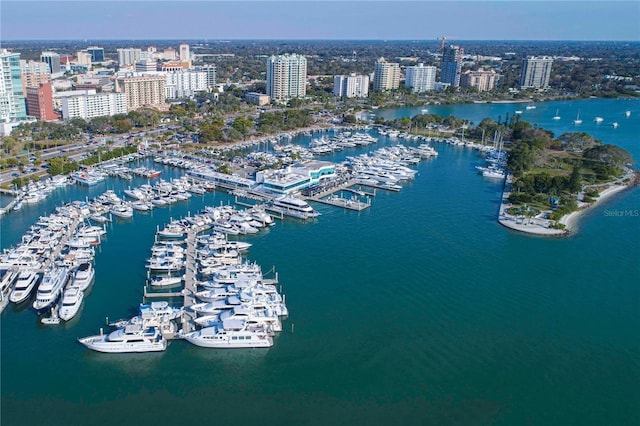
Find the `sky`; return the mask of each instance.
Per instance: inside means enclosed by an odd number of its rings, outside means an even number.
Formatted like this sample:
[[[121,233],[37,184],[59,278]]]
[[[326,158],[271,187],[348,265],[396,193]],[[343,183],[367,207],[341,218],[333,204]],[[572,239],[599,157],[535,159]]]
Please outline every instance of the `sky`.
[[[260,0],[212,1],[156,1],[152,0],[132,1],[119,0],[105,1],[62,1],[0,0],[0,40],[93,40],[116,39],[130,40],[163,39],[197,39],[220,40],[243,39],[313,39],[432,40],[442,36],[459,40],[607,40],[640,41],[640,1],[546,1],[542,0],[462,1],[367,1],[298,0],[294,1]]]

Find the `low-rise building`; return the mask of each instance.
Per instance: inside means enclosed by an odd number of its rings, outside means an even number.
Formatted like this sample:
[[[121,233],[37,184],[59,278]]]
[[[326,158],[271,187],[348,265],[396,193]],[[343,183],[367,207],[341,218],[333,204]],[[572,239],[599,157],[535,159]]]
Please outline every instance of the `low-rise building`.
[[[467,70],[461,74],[460,83],[460,87],[476,87],[480,91],[487,91],[495,89],[500,76],[493,70],[481,70],[475,71]]]
[[[260,106],[268,105],[270,102],[270,96],[266,94],[255,92],[249,92],[245,94],[245,100],[249,103]]]
[[[124,93],[97,93],[88,94],[83,94],[61,97],[61,106],[63,118],[66,119],[78,118],[89,119],[102,116],[112,116],[118,114],[126,114],[127,110],[126,97]]]
[[[335,176],[335,165],[330,162],[314,160],[296,163],[284,169],[274,170],[264,170],[256,173],[256,182],[261,186],[264,191],[276,194],[289,194],[319,183],[322,180]]]

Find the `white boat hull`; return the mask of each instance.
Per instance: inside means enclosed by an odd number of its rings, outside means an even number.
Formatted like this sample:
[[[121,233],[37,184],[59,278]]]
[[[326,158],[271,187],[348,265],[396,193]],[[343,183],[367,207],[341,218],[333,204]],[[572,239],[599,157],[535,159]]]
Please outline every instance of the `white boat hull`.
[[[164,338],[159,341],[137,342],[111,342],[107,340],[108,335],[96,335],[78,339],[80,343],[88,348],[99,352],[108,353],[131,353],[154,352],[164,351],[167,346],[167,342]]]

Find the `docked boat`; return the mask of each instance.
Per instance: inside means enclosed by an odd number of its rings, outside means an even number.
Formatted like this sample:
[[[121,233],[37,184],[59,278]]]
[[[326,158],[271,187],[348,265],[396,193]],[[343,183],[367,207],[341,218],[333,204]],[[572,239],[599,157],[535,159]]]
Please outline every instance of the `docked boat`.
[[[64,290],[59,308],[58,315],[62,320],[67,321],[71,320],[78,312],[82,303],[84,296],[84,292],[77,287],[71,286]]]
[[[274,200],[271,208],[274,208],[278,211],[282,212],[283,214],[304,219],[317,217],[321,214],[314,210],[306,201],[290,196],[284,196],[284,197]]]
[[[122,218],[132,218],[133,216],[133,210],[131,206],[125,204],[121,204],[113,207],[108,211],[114,216],[116,216]]]
[[[87,289],[91,283],[95,275],[95,270],[94,270],[91,262],[84,262],[79,265],[74,274],[72,284],[73,286],[78,288],[83,291]]]
[[[231,322],[230,320],[223,325],[218,325],[211,327],[207,327],[188,334],[183,335],[184,339],[193,344],[198,346],[212,348],[248,348],[271,347],[273,344],[273,340],[270,334],[263,328],[250,329],[243,321]]]
[[[92,186],[104,181],[105,179],[104,174],[94,171],[81,171],[71,174],[71,178],[77,183],[87,186]]]
[[[28,298],[35,287],[39,277],[37,273],[34,270],[26,269],[20,272],[16,281],[16,284],[9,297],[9,300],[14,303],[20,303],[24,301]]]
[[[149,279],[149,283],[154,287],[169,287],[181,285],[184,276],[172,276],[154,276]]]
[[[186,232],[185,226],[175,223],[171,223],[167,225],[161,230],[157,231],[158,236],[169,238],[180,238],[184,236]]]
[[[33,303],[33,308],[38,311],[46,309],[56,302],[64,287],[67,281],[68,273],[68,268],[59,266],[45,271],[42,281],[37,292],[36,299]]]
[[[167,346],[167,341],[163,336],[159,328],[152,326],[147,328],[142,324],[138,323],[127,325],[108,334],[101,333],[97,335],[80,338],[79,342],[88,348],[99,352],[110,353],[131,353],[164,351]]]

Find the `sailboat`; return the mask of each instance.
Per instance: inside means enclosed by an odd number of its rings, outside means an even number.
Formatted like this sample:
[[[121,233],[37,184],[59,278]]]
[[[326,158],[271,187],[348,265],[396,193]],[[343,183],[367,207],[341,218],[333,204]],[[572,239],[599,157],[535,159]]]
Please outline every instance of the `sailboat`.
[[[574,121],[573,119],[573,124],[579,125],[577,124],[582,124],[582,120],[579,117],[579,110],[578,112],[577,117]]]
[[[525,107],[527,110],[536,109],[536,107],[534,103],[533,102],[529,104]]]
[[[552,117],[553,120],[559,120],[562,118],[559,115],[559,109],[557,109],[556,112],[555,116]]]

